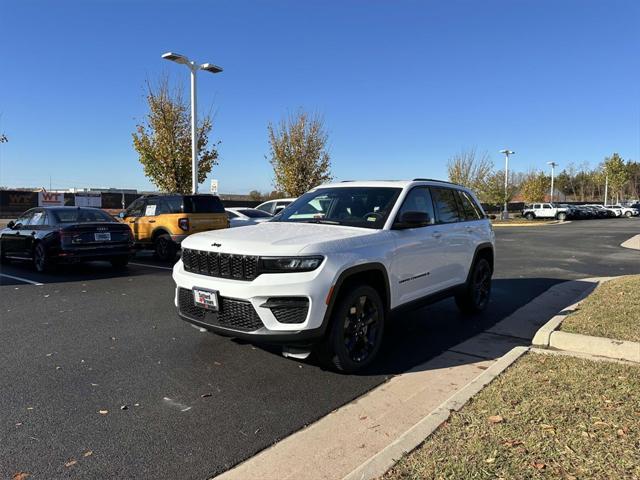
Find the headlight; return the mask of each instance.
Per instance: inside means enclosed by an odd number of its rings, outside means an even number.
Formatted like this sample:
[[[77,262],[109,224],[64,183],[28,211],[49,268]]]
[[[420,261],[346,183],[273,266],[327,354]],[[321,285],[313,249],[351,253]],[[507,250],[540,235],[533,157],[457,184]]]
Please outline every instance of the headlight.
[[[260,257],[260,271],[263,273],[274,273],[301,272],[312,271],[319,267],[325,257],[319,256],[308,256],[304,257]]]

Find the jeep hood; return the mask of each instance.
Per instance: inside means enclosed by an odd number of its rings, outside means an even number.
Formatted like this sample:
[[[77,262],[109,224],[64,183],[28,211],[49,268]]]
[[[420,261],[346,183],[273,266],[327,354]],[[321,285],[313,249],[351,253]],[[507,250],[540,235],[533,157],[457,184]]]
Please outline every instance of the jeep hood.
[[[333,225],[286,222],[266,222],[258,224],[242,227],[208,231],[191,235],[181,242],[183,248],[247,255],[295,255],[301,253],[303,249],[309,250],[316,250],[312,247],[336,243],[343,244],[345,240],[375,235],[379,230]]]

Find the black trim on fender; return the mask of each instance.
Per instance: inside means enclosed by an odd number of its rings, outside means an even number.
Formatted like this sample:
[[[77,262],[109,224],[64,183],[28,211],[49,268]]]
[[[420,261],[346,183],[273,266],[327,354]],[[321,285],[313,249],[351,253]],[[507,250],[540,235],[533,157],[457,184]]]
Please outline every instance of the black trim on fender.
[[[331,298],[324,315],[322,323],[320,328],[324,334],[328,327],[333,309],[344,282],[354,275],[368,271],[378,271],[383,274],[385,286],[385,295],[384,304],[386,312],[388,312],[391,298],[389,279],[385,266],[381,263],[375,262],[371,262],[350,267],[343,271],[339,276],[333,286]]]
[[[490,264],[492,275],[494,271],[494,263],[495,259],[494,256],[493,245],[489,242],[483,242],[476,247],[472,261],[470,265],[469,270],[465,284],[468,284],[472,272],[472,268],[475,263],[477,259],[478,255],[481,251],[488,250],[491,252],[492,260]]]

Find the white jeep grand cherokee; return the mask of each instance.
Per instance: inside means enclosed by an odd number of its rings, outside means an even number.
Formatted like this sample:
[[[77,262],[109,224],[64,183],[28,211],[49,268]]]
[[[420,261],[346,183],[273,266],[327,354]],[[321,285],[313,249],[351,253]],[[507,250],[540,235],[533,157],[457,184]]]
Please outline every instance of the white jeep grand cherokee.
[[[320,186],[300,197],[271,221],[240,229],[225,229],[191,235],[182,242],[182,257],[172,271],[176,284],[175,301],[179,314],[184,320],[221,334],[283,345],[285,354],[304,358],[315,347],[321,358],[338,370],[352,372],[369,364],[380,350],[386,318],[402,308],[420,306],[452,295],[463,312],[472,313],[485,309],[489,301],[494,259],[494,232],[477,199],[464,187],[436,180],[418,179],[411,181],[371,181],[345,182]]]

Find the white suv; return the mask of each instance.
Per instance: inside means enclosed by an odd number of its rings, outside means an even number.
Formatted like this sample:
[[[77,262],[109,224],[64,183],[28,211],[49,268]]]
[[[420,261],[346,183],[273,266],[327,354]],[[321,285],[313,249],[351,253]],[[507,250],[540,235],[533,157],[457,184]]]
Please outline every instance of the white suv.
[[[283,345],[285,355],[305,358],[315,347],[321,358],[338,370],[352,372],[369,364],[380,350],[386,318],[403,308],[419,306],[453,295],[463,312],[472,313],[485,309],[490,297],[494,258],[494,234],[490,222],[472,192],[461,186],[435,180],[418,179],[411,181],[379,181],[345,182],[320,186],[302,196],[272,220],[255,226],[206,232],[189,236],[182,243],[182,257],[172,271],[176,283],[175,304],[184,320],[221,334]]]

